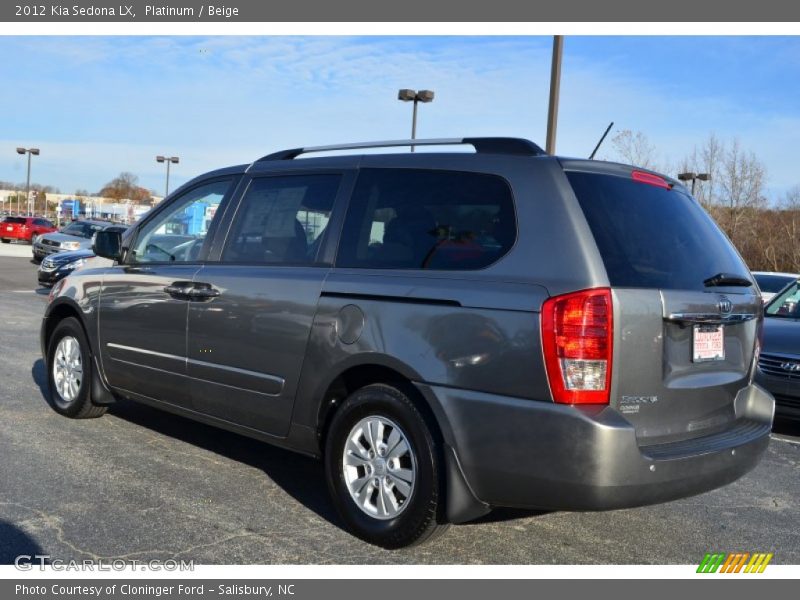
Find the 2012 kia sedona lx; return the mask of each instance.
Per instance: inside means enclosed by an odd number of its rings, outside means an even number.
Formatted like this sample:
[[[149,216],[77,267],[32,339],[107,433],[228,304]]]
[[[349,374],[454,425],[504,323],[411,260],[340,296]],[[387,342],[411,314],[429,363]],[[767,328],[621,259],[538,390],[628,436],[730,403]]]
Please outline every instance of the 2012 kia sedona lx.
[[[213,171],[183,186],[126,233],[97,232],[95,254],[116,260],[114,267],[80,270],[55,285],[40,333],[54,409],[68,417],[99,417],[117,397],[128,398],[324,459],[330,493],[345,523],[358,537],[389,548],[426,540],[442,523],[469,521],[498,506],[577,510],[600,510],[657,503],[709,490],[734,481],[754,467],[767,446],[774,408],[773,398],[754,383],[763,306],[750,273],[731,244],[679,182],[655,173],[623,165],[549,156],[528,140],[502,138],[413,141],[416,146],[467,144],[476,152],[421,152],[297,158],[311,152],[412,145],[407,141],[286,150],[245,165]]]

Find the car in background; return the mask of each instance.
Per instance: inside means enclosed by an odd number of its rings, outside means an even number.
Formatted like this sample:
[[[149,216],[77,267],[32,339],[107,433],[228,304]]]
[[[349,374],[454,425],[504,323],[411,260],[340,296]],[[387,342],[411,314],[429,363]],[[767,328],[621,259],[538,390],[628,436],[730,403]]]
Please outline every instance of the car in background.
[[[57,229],[52,222],[44,218],[38,217],[12,216],[6,216],[0,222],[0,238],[4,244],[13,241],[24,241],[32,244],[34,237],[44,234],[57,231]]]
[[[752,273],[758,285],[765,304],[769,302],[778,293],[791,283],[795,282],[800,276],[800,274],[777,272],[754,271]]]
[[[113,261],[96,256],[92,250],[80,249],[82,250],[62,252],[50,255],[43,259],[37,271],[37,279],[40,286],[47,287],[51,287],[56,283],[78,269],[85,266],[90,266],[96,268],[113,265]]]
[[[40,236],[33,241],[33,260],[38,263],[46,256],[60,252],[91,249],[93,235],[97,232],[113,227],[118,231],[123,232],[127,227],[108,221],[90,220],[81,220],[70,223],[59,231],[45,234]]]
[[[763,340],[756,380],[761,385],[773,394],[776,402],[776,416],[800,421],[800,279],[796,278],[766,305],[763,334]]]

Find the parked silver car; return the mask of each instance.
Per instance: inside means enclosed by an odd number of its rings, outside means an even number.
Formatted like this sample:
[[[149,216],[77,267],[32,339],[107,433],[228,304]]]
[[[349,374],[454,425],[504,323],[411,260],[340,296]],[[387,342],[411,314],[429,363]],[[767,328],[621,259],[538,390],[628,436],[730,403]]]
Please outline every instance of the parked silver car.
[[[90,250],[92,243],[92,237],[97,231],[101,231],[111,227],[116,227],[120,231],[124,231],[126,227],[109,221],[89,220],[79,220],[71,223],[58,231],[42,235],[33,240],[32,249],[34,261],[38,263],[46,256],[63,251]]]

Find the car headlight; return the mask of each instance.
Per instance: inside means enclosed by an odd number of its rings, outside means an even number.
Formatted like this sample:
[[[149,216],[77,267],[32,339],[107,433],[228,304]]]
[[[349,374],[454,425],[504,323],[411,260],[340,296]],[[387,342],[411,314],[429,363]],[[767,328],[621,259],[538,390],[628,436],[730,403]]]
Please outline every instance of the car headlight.
[[[74,241],[66,241],[60,243],[60,248],[66,250],[76,250],[80,248],[80,242]]]
[[[64,265],[63,270],[74,270],[79,268],[85,265],[88,260],[84,258],[76,260]]]
[[[33,244],[37,243],[39,239],[41,234],[34,234],[32,238],[32,244]]]

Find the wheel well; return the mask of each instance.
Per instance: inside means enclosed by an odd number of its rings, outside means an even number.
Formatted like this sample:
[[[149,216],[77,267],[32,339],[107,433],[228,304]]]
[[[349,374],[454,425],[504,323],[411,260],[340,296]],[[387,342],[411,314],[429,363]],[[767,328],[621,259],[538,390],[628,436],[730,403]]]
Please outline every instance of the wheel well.
[[[52,334],[59,323],[64,319],[70,317],[76,318],[86,334],[86,329],[78,310],[68,304],[64,303],[53,308],[46,320],[45,331],[45,345],[44,350],[47,352]]]
[[[442,437],[437,419],[428,403],[408,378],[394,369],[380,365],[359,365],[348,369],[339,375],[328,387],[324,395],[319,409],[317,430],[321,450],[325,449],[325,439],[330,424],[337,409],[347,397],[357,390],[370,384],[381,383],[396,385],[403,390],[431,424],[433,429],[432,434],[441,441]]]

